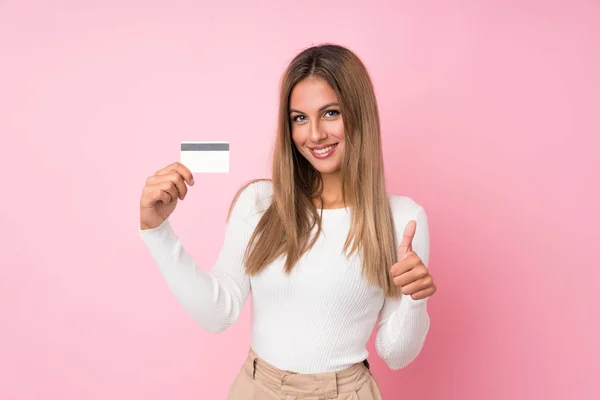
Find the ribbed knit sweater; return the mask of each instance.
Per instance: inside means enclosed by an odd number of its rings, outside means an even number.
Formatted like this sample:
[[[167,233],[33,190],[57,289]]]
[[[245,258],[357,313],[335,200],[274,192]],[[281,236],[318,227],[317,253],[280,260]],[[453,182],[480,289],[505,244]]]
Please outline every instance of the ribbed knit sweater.
[[[173,295],[195,321],[210,332],[221,332],[236,321],[250,293],[252,298],[251,346],[258,356],[278,368],[299,373],[318,373],[339,371],[368,357],[366,346],[374,326],[376,330],[375,350],[391,369],[399,369],[412,362],[422,349],[430,324],[426,299],[415,300],[405,295],[392,299],[385,299],[382,290],[366,280],[362,274],[360,256],[355,253],[348,258],[342,250],[349,231],[351,208],[324,209],[322,215],[322,231],[313,248],[300,258],[289,276],[283,272],[284,258],[280,257],[252,278],[245,273],[243,255],[250,237],[260,218],[271,202],[273,190],[271,181],[258,181],[248,186],[238,197],[226,226],[223,245],[215,263],[201,259],[201,266],[186,252],[168,219],[156,228],[143,230],[138,225],[138,230]],[[429,233],[426,213],[422,207],[409,197],[388,194],[399,244],[408,221],[416,219],[417,227],[412,248],[427,267],[429,255]]]

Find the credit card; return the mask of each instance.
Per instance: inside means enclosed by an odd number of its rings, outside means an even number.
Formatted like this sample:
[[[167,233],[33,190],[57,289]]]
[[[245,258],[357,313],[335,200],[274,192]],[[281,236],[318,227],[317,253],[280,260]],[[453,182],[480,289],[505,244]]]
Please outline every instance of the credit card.
[[[198,142],[190,141],[188,142],[181,142],[180,162],[188,168],[193,173],[229,173],[229,142]]]

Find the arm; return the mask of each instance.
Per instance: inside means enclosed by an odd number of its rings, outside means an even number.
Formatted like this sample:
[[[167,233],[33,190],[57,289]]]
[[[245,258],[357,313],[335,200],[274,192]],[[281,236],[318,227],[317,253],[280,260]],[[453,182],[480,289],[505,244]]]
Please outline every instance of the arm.
[[[168,218],[157,228],[142,230],[138,225],[138,231],[149,250],[169,288],[179,302],[198,324],[212,333],[218,333],[223,331],[237,320],[250,291],[250,280],[245,271],[243,255],[253,230],[247,218],[253,208],[256,197],[254,185],[249,185],[239,196],[226,226],[224,243],[214,266],[209,272],[200,269],[192,257],[185,251],[180,240],[173,230]]]
[[[422,349],[430,325],[430,321],[427,309],[427,298],[419,300],[413,300],[410,296],[402,294],[400,298],[386,299],[380,313],[376,336],[376,351],[389,367],[396,370],[404,367],[413,361]],[[413,242],[413,249],[421,259],[424,265],[428,266],[429,256],[429,233],[427,216],[423,208],[419,206],[414,216],[406,221],[400,232],[402,232],[409,221],[413,219],[418,223]]]

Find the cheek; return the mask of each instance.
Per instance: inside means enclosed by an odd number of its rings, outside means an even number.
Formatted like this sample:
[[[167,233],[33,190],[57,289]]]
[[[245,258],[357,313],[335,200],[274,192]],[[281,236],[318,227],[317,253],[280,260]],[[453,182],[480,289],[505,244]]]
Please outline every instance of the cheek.
[[[293,127],[291,133],[291,137],[294,144],[299,147],[302,147],[306,139],[302,129],[298,127]]]
[[[344,158],[345,148],[345,135],[344,126],[342,122],[340,122],[336,127],[335,131],[331,133],[333,134],[332,135],[336,137],[336,138],[339,143],[338,148],[339,146],[338,157],[339,157],[343,159]]]
[[[299,141],[299,137],[298,139],[297,135],[292,134],[292,142],[296,147],[300,147],[301,143]]]
[[[341,119],[335,123],[331,128],[330,133],[331,134],[335,136],[340,140],[344,140],[344,126],[342,121]]]

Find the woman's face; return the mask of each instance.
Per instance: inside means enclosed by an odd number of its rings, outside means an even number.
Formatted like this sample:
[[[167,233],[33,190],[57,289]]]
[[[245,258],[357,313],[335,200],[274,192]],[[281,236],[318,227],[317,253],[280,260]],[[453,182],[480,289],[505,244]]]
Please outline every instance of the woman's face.
[[[340,171],[344,153],[344,125],[337,97],[331,86],[321,78],[307,78],[296,84],[291,93],[290,102],[290,115],[292,139],[299,152],[311,163],[314,168],[322,174],[330,174]]]

